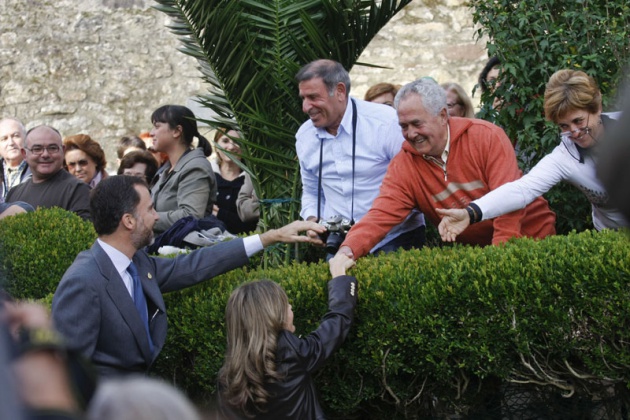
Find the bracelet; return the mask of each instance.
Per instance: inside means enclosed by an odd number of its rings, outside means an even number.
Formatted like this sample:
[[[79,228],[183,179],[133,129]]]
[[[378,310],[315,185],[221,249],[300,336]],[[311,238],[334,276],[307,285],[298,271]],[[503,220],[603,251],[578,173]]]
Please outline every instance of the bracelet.
[[[469,224],[471,225],[475,223],[475,216],[474,211],[471,206],[467,206],[465,209],[467,212],[469,216]]]
[[[473,224],[478,222],[482,220],[482,212],[479,206],[474,203],[470,203],[466,208],[466,212],[467,210],[470,220],[470,224]]]

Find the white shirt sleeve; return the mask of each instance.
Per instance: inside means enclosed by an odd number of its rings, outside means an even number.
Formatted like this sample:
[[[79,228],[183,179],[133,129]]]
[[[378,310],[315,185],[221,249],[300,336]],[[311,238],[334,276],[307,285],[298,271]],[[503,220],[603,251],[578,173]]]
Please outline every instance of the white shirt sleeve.
[[[259,235],[253,235],[243,238],[243,242],[247,256],[250,257],[264,249],[262,242]]]
[[[517,180],[505,184],[474,201],[480,208],[483,214],[482,220],[491,219],[524,208],[538,197],[542,195],[558,183],[568,177],[569,170],[565,153],[562,144],[555,148],[552,152],[539,161],[529,173]]]

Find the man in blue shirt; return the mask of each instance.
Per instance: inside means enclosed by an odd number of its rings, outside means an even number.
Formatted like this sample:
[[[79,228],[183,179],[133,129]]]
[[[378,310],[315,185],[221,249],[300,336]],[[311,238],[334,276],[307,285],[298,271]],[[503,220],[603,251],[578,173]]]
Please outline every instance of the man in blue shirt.
[[[395,110],[391,107],[350,98],[350,76],[340,63],[330,60],[316,60],[303,67],[296,76],[303,110],[309,117],[296,134],[296,149],[299,160],[303,187],[301,217],[310,221],[326,221],[337,215],[355,223],[365,215],[378,195],[380,186],[390,161],[399,151],[404,141]],[[371,252],[383,251],[388,252],[400,248],[408,249],[412,247],[420,248],[425,242],[424,218],[421,212],[412,211],[405,221],[391,231]],[[315,232],[309,232],[310,237],[315,237]]]

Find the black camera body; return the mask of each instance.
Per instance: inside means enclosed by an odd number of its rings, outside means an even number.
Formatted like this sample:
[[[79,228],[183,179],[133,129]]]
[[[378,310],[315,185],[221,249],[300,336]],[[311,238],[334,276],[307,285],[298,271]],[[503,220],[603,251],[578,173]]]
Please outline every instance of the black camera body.
[[[347,233],[352,226],[352,222],[339,215],[334,215],[325,220],[320,220],[319,224],[327,229],[327,231],[319,237],[325,242],[325,246],[327,253],[332,254],[336,253],[345,238]]]

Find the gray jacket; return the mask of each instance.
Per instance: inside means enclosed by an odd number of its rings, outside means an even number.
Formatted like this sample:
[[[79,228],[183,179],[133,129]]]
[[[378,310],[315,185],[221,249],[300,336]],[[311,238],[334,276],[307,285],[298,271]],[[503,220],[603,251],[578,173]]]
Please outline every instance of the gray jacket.
[[[211,164],[204,155],[202,150],[198,148],[190,151],[183,155],[172,170],[168,161],[158,174],[158,180],[151,190],[154,206],[159,215],[159,220],[155,223],[154,230],[159,233],[165,231],[181,218],[188,216],[192,216],[196,218],[201,218],[212,213],[212,209],[216,199],[217,190],[215,176]]]
[[[167,329],[167,316],[162,294],[189,287],[238,267],[245,265],[248,261],[242,239],[236,239],[209,247],[204,247],[189,254],[171,258],[153,258],[141,249],[133,257],[147,301],[150,333],[155,349],[151,352],[145,328],[132,299],[113,263],[99,243],[95,242],[91,249],[80,253],[64,275],[54,295],[52,305],[52,317],[57,328],[67,339],[70,348],[79,351],[93,362],[102,376],[111,376],[147,372],[165,344]]]

